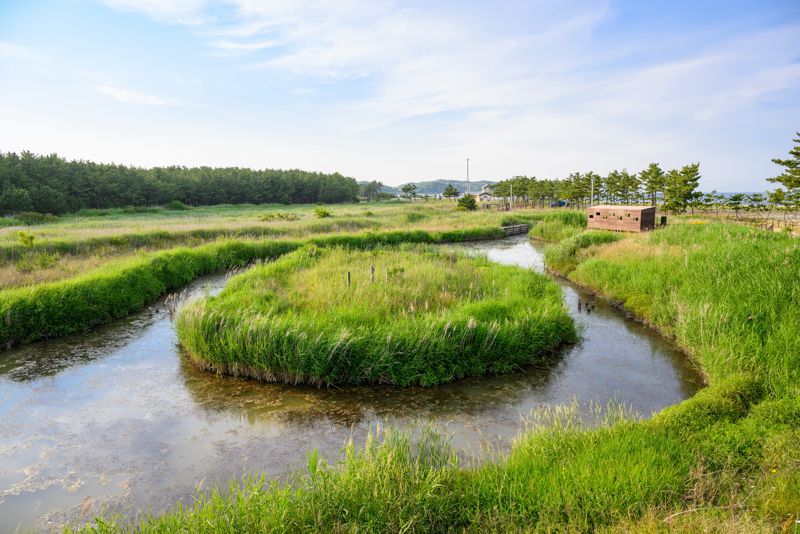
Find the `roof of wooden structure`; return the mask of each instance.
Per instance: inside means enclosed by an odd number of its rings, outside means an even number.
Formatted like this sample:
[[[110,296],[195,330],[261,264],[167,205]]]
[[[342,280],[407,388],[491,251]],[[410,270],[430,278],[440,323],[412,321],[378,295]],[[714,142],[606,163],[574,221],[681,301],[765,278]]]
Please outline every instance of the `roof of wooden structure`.
[[[621,205],[595,205],[589,207],[588,210],[599,209],[613,209],[629,211],[642,211],[648,209],[655,209],[655,206],[643,206]]]

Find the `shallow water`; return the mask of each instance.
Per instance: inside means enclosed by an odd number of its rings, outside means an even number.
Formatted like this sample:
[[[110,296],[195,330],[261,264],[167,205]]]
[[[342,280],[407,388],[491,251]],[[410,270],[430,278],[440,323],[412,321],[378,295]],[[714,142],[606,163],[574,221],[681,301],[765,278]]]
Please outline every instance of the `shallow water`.
[[[47,527],[80,522],[105,509],[133,516],[146,511],[160,512],[180,501],[190,503],[196,489],[225,483],[256,472],[278,477],[306,464],[306,453],[315,447],[327,458],[334,458],[350,436],[358,442],[370,428],[387,421],[400,426],[429,422],[444,428],[459,451],[466,457],[486,447],[504,451],[523,427],[523,418],[538,406],[576,401],[587,411],[589,403],[621,402],[645,416],[691,396],[700,386],[700,378],[668,342],[599,301],[588,315],[584,303],[580,314],[576,303],[593,300],[562,281],[567,306],[583,329],[583,341],[545,362],[518,374],[465,381],[434,388],[363,387],[339,389],[297,388],[218,376],[194,369],[180,355],[167,304],[160,302],[127,319],[82,336],[40,343],[0,353],[0,532]],[[485,254],[492,260],[542,271],[541,247],[523,236],[500,241],[461,245],[454,247]],[[186,292],[219,291],[227,277],[217,275],[194,283]]]

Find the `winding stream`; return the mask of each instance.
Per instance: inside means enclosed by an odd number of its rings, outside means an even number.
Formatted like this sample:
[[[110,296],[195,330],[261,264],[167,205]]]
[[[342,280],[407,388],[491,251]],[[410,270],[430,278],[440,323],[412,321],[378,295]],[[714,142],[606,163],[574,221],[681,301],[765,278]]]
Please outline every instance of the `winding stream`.
[[[253,472],[278,477],[306,464],[306,453],[314,447],[331,460],[352,435],[357,444],[370,427],[387,420],[400,427],[426,421],[445,428],[457,450],[468,456],[488,446],[503,451],[523,427],[522,419],[538,406],[576,401],[584,408],[593,401],[603,405],[614,400],[646,415],[693,395],[702,380],[668,342],[599,301],[588,315],[584,303],[579,314],[577,304],[591,299],[560,280],[569,310],[584,329],[582,343],[564,350],[560,356],[519,374],[470,380],[434,388],[363,387],[340,389],[297,388],[218,376],[194,369],[181,357],[165,300],[127,319],[81,336],[39,343],[0,353],[0,531],[44,529],[86,519],[105,509],[133,516],[146,511],[160,512],[180,501],[190,503],[196,489],[225,484]],[[494,261],[543,271],[542,247],[521,236],[507,240],[459,245],[454,247],[488,255]],[[220,290],[228,278],[216,275],[192,284],[185,293]]]

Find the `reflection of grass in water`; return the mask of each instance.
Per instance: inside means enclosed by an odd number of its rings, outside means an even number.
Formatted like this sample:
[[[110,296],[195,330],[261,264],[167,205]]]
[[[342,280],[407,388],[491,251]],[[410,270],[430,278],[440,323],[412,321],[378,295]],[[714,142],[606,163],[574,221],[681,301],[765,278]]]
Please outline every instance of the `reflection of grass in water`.
[[[448,420],[454,417],[490,416],[495,411],[511,408],[534,389],[551,380],[563,361],[561,353],[554,353],[521,372],[503,376],[471,378],[433,388],[419,386],[405,387],[378,385],[349,386],[333,388],[319,388],[311,386],[292,386],[210,373],[197,367],[185,356],[181,358],[180,367],[185,387],[196,404],[209,412],[241,417],[253,423],[266,419],[290,422],[325,422],[347,427],[366,422],[369,417],[386,418],[403,418],[412,414],[416,417]]]
[[[196,301],[180,310],[176,326],[181,342],[198,363],[223,372],[294,384],[377,383],[432,385],[479,374],[510,372],[531,363],[564,342],[575,340],[575,330],[562,302],[559,287],[542,275],[477,259],[425,249],[370,251],[320,250],[312,246],[234,278],[218,297]]]

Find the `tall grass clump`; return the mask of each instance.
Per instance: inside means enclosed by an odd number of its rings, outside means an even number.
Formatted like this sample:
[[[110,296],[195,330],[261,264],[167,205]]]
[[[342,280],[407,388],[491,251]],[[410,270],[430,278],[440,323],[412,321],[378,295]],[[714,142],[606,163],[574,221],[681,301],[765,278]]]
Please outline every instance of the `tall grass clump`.
[[[318,385],[373,383],[428,386],[477,375],[509,372],[531,363],[565,343],[576,339],[575,330],[562,302],[559,286],[540,274],[451,253],[445,254],[426,248],[363,252],[341,249],[331,250],[311,246],[233,278],[219,296],[197,299],[181,309],[176,324],[179,339],[195,363],[220,372],[294,384],[307,383]]]
[[[530,231],[530,237],[545,241],[557,242],[576,235],[586,228],[587,224],[587,217],[585,213],[580,211],[566,210],[558,210],[540,213],[535,216],[536,221],[533,225]]]
[[[573,270],[582,259],[582,255],[586,253],[587,249],[600,245],[614,242],[622,239],[622,235],[614,232],[598,230],[588,230],[548,246],[545,251],[545,261],[548,268],[563,275],[567,274]]]

